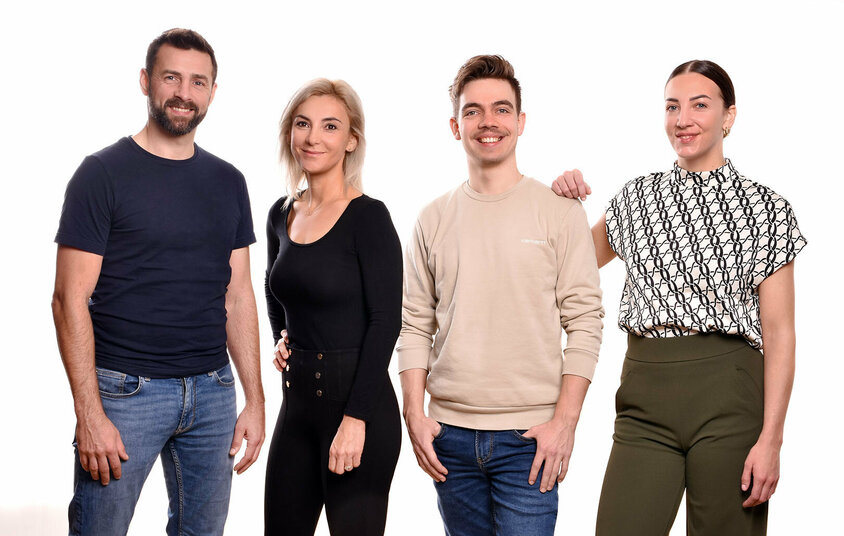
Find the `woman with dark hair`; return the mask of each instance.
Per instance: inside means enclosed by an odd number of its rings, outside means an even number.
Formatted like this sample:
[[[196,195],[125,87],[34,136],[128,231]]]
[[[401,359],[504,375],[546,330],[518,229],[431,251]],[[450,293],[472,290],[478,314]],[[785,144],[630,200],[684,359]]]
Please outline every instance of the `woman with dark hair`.
[[[784,420],[793,382],[795,345],[793,261],[805,243],[788,202],[769,188],[743,177],[723,154],[723,143],[734,123],[736,112],[734,88],[726,71],[711,61],[690,61],[675,68],[665,87],[665,130],[678,158],[671,170],[639,177],[627,183],[610,202],[605,214],[592,230],[599,267],[618,257],[625,263],[627,276],[620,307],[619,326],[628,333],[628,348],[617,395],[614,441],[604,480],[597,520],[597,535],[668,535],[685,490],[688,535],[760,535],[766,532],[767,502],[777,487]],[[552,185],[557,194],[584,198],[589,191],[578,172],[567,172]]]
[[[388,495],[401,444],[401,426],[397,399],[386,370],[401,326],[402,272],[400,243],[385,204],[362,194],[361,177],[365,147],[363,110],[357,94],[346,82],[317,79],[304,86],[293,97],[282,115],[280,130],[281,159],[287,170],[289,195],[279,199],[270,210],[267,227],[269,256],[265,284],[268,311],[276,345],[274,364],[282,374],[283,401],[269,451],[266,476],[265,531],[267,535],[313,535],[324,505],[331,535],[377,536],[384,533]]]

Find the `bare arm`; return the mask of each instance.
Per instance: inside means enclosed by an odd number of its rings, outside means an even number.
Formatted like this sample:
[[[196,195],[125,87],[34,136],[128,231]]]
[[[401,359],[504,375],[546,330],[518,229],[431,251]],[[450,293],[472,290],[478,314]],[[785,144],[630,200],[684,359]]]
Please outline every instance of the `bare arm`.
[[[54,320],[61,357],[69,380],[77,418],[76,433],[77,448],[81,465],[96,480],[100,480],[103,485],[108,485],[110,478],[109,468],[117,480],[121,477],[121,460],[129,459],[117,429],[105,414],[100,396],[95,366],[93,329],[87,302],[93,292],[100,274],[102,256],[69,247],[59,246],[57,254],[56,275],[52,306]]]
[[[447,470],[439,461],[433,448],[433,440],[440,430],[440,424],[426,416],[424,410],[424,396],[426,387],[428,371],[425,369],[413,368],[401,371],[400,376],[403,398],[403,413],[408,431],[419,466],[430,476],[437,481],[445,481]]]
[[[795,367],[794,284],[794,267],[792,261],[778,270],[764,280],[759,287],[760,316],[764,346],[764,414],[762,430],[756,444],[752,448],[745,462],[741,483],[743,490],[751,489],[751,496],[742,505],[750,507],[763,503],[769,499],[776,489],[779,478],[779,456],[783,438],[784,423],[793,383]]]
[[[235,455],[240,449],[243,439],[247,439],[247,447],[244,455],[234,468],[239,474],[245,471],[254,463],[258,456],[265,437],[264,397],[260,373],[257,313],[253,289],[251,284],[248,246],[233,251],[230,259],[231,277],[226,296],[227,321],[226,326],[228,349],[236,368],[246,399],[245,407],[237,419],[230,455]]]
[[[616,253],[611,248],[606,230],[606,214],[603,214],[596,224],[592,227],[591,231],[596,252],[597,266],[601,268],[617,257]]]

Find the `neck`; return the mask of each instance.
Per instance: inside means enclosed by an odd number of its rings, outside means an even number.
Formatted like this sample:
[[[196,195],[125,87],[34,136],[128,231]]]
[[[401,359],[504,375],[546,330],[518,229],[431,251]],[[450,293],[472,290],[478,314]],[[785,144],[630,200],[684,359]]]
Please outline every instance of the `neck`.
[[[517,184],[522,176],[517,167],[515,157],[503,162],[485,166],[471,161],[469,163],[469,186],[475,191],[481,194],[493,195],[505,192]]]
[[[146,151],[160,157],[175,160],[184,160],[192,157],[194,153],[194,141],[195,131],[179,136],[173,135],[165,131],[153,121],[148,120],[147,124],[144,127],[139,133],[133,136],[133,140]]]
[[[695,172],[701,172],[713,170],[723,166],[726,162],[722,151],[715,151],[713,154],[703,155],[697,158],[690,159],[678,158],[677,162],[680,167],[688,171]]]
[[[334,173],[330,174],[308,175],[306,179],[308,187],[309,197],[309,201],[314,204],[319,204],[327,200],[334,199],[341,197],[347,192],[345,178],[342,173]]]

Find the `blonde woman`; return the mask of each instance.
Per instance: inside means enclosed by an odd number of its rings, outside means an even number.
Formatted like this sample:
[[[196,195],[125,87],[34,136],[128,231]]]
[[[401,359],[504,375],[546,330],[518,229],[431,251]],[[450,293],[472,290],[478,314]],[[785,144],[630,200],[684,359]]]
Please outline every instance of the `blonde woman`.
[[[383,535],[388,495],[401,441],[399,408],[387,369],[401,324],[401,245],[384,204],[361,193],[361,171],[365,151],[364,120],[359,97],[346,82],[317,79],[297,91],[285,110],[280,123],[281,159],[287,170],[289,196],[282,197],[271,208],[268,220],[268,264],[265,282],[268,310],[276,344],[274,364],[282,374],[283,401],[270,448],[266,475],[265,534],[312,535],[324,505],[331,535]]]

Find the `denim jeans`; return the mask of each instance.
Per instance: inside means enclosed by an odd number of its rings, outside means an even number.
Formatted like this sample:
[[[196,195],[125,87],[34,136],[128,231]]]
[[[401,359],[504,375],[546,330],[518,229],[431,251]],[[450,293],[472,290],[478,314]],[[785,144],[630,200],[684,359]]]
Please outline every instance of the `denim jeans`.
[[[533,486],[529,485],[528,478],[536,450],[535,439],[525,438],[518,430],[490,431],[473,430],[442,424],[442,428],[432,444],[440,461],[448,470],[445,482],[435,482],[439,509],[443,519],[446,536],[528,536],[553,535],[558,507],[557,486],[543,494],[539,490],[541,472]]]
[[[167,535],[222,535],[228,509],[234,459],[229,454],[236,418],[236,408],[234,379],[230,364],[219,370],[185,378],[151,379],[98,368],[97,373],[101,398],[106,414],[119,431],[130,460],[122,462],[122,478],[103,486],[82,469],[77,452],[75,464],[74,495],[69,507],[69,535],[126,535],[143,485],[157,457],[161,457],[169,499]]]

